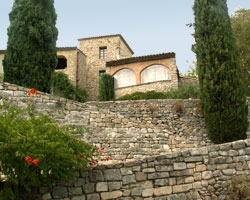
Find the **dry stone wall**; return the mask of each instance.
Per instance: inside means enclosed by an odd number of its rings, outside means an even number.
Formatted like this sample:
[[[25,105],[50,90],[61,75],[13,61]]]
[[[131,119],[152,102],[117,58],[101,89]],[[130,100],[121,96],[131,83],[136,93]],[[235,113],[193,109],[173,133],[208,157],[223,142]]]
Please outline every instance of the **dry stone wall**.
[[[48,114],[57,121],[60,125],[74,125],[77,127],[82,128],[84,132],[81,136],[83,140],[93,144],[105,152],[103,158],[110,156],[110,163],[126,162],[141,159],[152,156],[164,155],[167,152],[172,152],[205,146],[212,144],[207,137],[203,116],[200,109],[198,100],[153,100],[105,102],[100,103],[96,102],[88,102],[84,104],[61,98],[40,92],[38,96],[29,97],[27,93],[29,89],[3,82],[0,86],[0,96],[8,96],[9,100],[12,100],[14,105],[24,108],[28,106],[28,102],[31,101],[36,109],[36,111]]]
[[[54,200],[58,199],[71,200],[156,200],[192,200],[196,199],[203,200],[221,200],[225,199],[227,193],[226,188],[233,176],[250,176],[250,140],[242,140],[235,142],[188,150],[179,152],[169,153],[162,156],[148,158],[140,161],[126,163],[122,163],[114,165],[101,166],[85,171],[78,172],[76,180],[58,183],[51,190],[44,188],[40,189],[42,193],[41,200]],[[32,199],[39,199],[39,195]]]
[[[19,107],[27,107],[28,102],[32,102],[38,112],[49,114],[62,125],[72,124],[86,129],[83,135],[83,139],[94,144],[105,152],[104,156],[110,156],[112,161],[104,162],[105,166],[98,166],[87,171],[80,171],[75,180],[56,183],[52,189],[42,187],[38,193],[27,194],[23,199],[62,200],[106,200],[110,199],[125,200],[138,200],[143,199],[147,200],[198,199],[225,199],[225,186],[234,175],[250,176],[250,139],[219,145],[211,145],[206,136],[203,119],[198,100],[158,100],[136,101],[110,102],[99,103],[95,102],[79,103],[40,92],[38,96],[29,97],[27,93],[29,89],[6,83],[0,83],[0,100],[5,96]],[[90,130],[94,131],[90,134],[86,133]]]

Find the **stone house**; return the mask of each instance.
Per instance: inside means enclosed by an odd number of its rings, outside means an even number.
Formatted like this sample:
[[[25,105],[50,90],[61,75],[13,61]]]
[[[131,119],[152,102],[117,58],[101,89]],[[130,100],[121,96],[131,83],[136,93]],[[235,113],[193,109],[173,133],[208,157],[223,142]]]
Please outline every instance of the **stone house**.
[[[166,91],[172,88],[178,88],[178,70],[176,64],[175,53],[166,53],[154,55],[149,55],[137,57],[132,57],[134,53],[121,34],[117,34],[115,35],[111,35],[78,39],[79,43],[79,48],[75,47],[61,47],[57,49],[58,63],[56,67],[56,71],[61,71],[68,75],[72,83],[77,86],[86,88],[90,100],[98,100],[98,94],[99,76],[103,73],[107,73],[111,75],[115,78],[115,92],[117,97],[138,91],[143,92],[152,90],[159,91]],[[4,56],[5,50],[0,50],[0,75],[2,70],[1,60]]]

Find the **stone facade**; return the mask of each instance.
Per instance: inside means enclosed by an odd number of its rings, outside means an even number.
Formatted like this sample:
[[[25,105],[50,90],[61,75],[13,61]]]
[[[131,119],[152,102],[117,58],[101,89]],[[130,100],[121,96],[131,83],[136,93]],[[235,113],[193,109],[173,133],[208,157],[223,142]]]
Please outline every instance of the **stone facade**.
[[[105,72],[115,77],[116,73],[124,69],[130,70],[135,73],[134,84],[129,84],[125,89],[116,88],[116,98],[126,94],[138,91],[145,92],[150,90],[161,91],[166,91],[170,88],[178,88],[178,70],[176,66],[175,53],[169,53],[136,57],[132,57],[133,52],[121,34],[112,35],[79,39],[79,49],[76,47],[63,47],[57,48],[57,55],[59,59],[66,59],[67,65],[65,68],[56,70],[61,71],[68,75],[70,80],[74,85],[85,88],[89,95],[89,100],[98,100],[99,86],[99,75]],[[143,72],[153,66],[159,66],[163,67],[167,70],[169,70],[169,79],[166,77],[162,77],[162,73],[158,69],[158,73],[162,78],[155,80],[151,80],[151,84],[144,84],[141,77]],[[121,76],[125,79],[131,79],[130,74],[122,73]],[[5,52],[3,49],[0,53],[0,64]],[[147,72],[146,79],[153,73]],[[169,80],[164,83],[154,83],[160,81]],[[0,75],[2,69],[0,65]],[[133,85],[137,85],[137,87],[133,87]]]
[[[87,38],[79,39],[79,47],[82,52],[87,56],[87,65],[85,73],[86,73],[86,84],[85,86],[90,96],[90,100],[96,100],[98,99],[99,79],[99,74],[106,71],[106,62],[108,61],[120,59],[130,57],[133,55],[133,52],[127,44],[121,35],[111,35],[109,36],[99,37]],[[107,51],[107,57],[102,59],[100,59],[100,52],[99,52],[101,47],[106,47]]]
[[[60,71],[66,74],[69,78],[73,85],[77,86],[84,87],[85,81],[84,79],[86,78],[84,73],[86,66],[86,57],[78,48],[74,47],[68,47],[64,48],[58,48],[57,50],[57,54],[58,58],[62,57],[66,59],[67,61],[67,67],[64,69],[58,69],[55,71]]]

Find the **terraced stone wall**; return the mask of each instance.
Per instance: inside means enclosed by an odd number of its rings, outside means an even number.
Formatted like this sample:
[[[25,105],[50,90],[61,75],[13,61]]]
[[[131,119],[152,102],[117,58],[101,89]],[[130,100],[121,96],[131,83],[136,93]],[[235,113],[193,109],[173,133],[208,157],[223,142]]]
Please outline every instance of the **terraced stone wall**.
[[[58,199],[69,200],[152,200],[192,200],[196,199],[215,200],[222,200],[226,198],[227,190],[228,185],[233,176],[250,176],[250,140],[241,140],[236,142],[218,145],[213,145],[206,147],[171,153],[156,157],[151,157],[140,161],[103,166],[96,167],[88,171],[82,171],[77,174],[77,180],[58,183],[51,189],[41,188],[41,200],[54,200]],[[32,199],[39,199],[39,195],[37,195]]]
[[[12,100],[14,105],[24,108],[28,106],[28,102],[31,101],[37,112],[42,112],[48,114],[57,121],[60,125],[74,125],[83,129],[82,139],[89,143],[93,143],[97,147],[105,152],[103,158],[110,156],[109,164],[123,162],[128,162],[153,156],[164,155],[168,152],[172,152],[184,150],[192,148],[203,147],[212,144],[207,137],[203,116],[200,109],[198,100],[156,100],[109,102],[88,102],[84,104],[62,98],[39,92],[38,96],[29,97],[27,93],[29,89],[6,83],[0,83],[0,96],[7,96],[9,100]]]

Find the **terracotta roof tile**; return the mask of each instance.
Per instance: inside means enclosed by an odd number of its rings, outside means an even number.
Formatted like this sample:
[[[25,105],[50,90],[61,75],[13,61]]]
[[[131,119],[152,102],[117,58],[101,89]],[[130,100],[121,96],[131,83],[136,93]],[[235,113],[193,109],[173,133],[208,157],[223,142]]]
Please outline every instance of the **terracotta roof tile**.
[[[175,53],[171,52],[172,53],[166,53],[150,55],[136,57],[132,57],[123,59],[110,61],[106,63],[106,66],[110,67],[115,66],[127,64],[138,62],[148,61],[155,60],[166,59],[171,58],[175,58]]]

